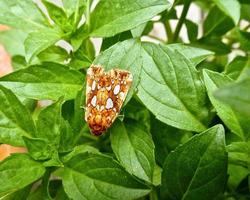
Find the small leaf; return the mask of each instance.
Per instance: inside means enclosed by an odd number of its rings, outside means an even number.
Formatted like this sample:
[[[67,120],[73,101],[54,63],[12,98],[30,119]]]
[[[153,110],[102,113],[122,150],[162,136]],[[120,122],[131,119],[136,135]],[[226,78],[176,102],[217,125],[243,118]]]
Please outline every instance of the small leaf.
[[[53,45],[62,38],[62,34],[58,31],[53,29],[45,28],[47,29],[41,29],[35,32],[30,32],[24,43],[25,47],[26,57],[26,61],[29,62],[36,56],[41,52],[50,46]]]
[[[207,70],[203,71],[205,83],[208,93],[210,100],[215,108],[219,116],[226,125],[232,132],[236,134],[241,138],[243,139],[249,134],[250,126],[249,120],[235,111],[228,105],[216,99],[213,94],[217,89],[222,87],[232,82],[232,80],[225,75],[220,74],[216,72],[214,72]],[[230,94],[232,92],[231,88],[230,90]]]
[[[64,49],[58,46],[55,46],[53,45],[41,52],[37,55],[38,59],[43,62],[52,62],[62,64],[64,64],[67,59],[69,59],[69,55],[67,51]]]
[[[235,25],[239,22],[240,16],[240,8],[241,10],[240,3],[236,0],[213,0],[218,7],[219,8],[227,15],[232,18],[235,24]]]
[[[195,66],[201,62],[208,57],[214,54],[212,51],[207,50],[190,46],[182,44],[171,44],[166,46],[170,47],[168,48],[174,51],[175,50],[179,51],[180,52],[186,57],[192,61],[192,62]]]
[[[237,30],[238,41],[239,39],[241,49],[243,49],[245,51],[250,51],[250,46],[249,48],[250,44],[250,33],[246,31]]]
[[[127,40],[131,38],[132,38],[132,33],[130,31],[126,31],[121,33],[120,33],[112,37],[104,38],[102,43],[101,50],[102,51],[104,51],[117,43],[120,42]]]
[[[227,32],[234,27],[234,24],[231,18],[230,18],[221,11],[218,7],[214,6],[209,12],[208,15],[205,20],[203,26],[204,32],[204,36],[213,35],[219,36],[223,35]]]
[[[30,184],[38,179],[44,174],[45,170],[45,169],[42,164],[35,161],[31,159],[28,155],[24,154],[14,154],[9,157],[0,163],[0,195],[6,194],[20,189]]]
[[[236,57],[226,66],[225,73],[231,78],[236,80],[243,72],[246,68],[250,68],[250,62],[248,65],[248,58],[246,57],[238,56]]]
[[[163,199],[176,199],[189,200],[197,199],[210,200],[215,198],[219,193],[224,191],[225,184],[227,180],[227,155],[225,149],[225,139],[223,126],[217,125],[194,137],[184,144],[177,147],[174,151],[170,153],[165,162],[162,175],[162,186],[161,190]]]
[[[187,20],[186,18],[185,23],[185,24],[187,28],[187,30],[189,41],[193,41],[197,39],[198,33],[198,25],[190,20]]]
[[[233,83],[218,90],[214,93],[215,97],[220,100],[233,107],[234,109],[243,114],[245,114],[248,116],[250,116],[250,91],[249,93],[250,85],[250,79],[246,79],[237,83]],[[249,118],[246,119],[248,119],[248,123],[246,122],[247,123],[246,126],[248,125],[248,132],[249,134],[250,127]],[[241,117],[244,118],[244,116]]]
[[[51,63],[45,63],[42,65],[35,65],[12,73],[1,78],[0,79],[0,84],[10,89],[18,96],[26,98],[37,99],[42,100],[46,99],[57,100],[63,95],[65,100],[76,98],[75,97],[77,93],[81,88],[84,82],[84,75],[77,71],[68,68],[62,65]]]
[[[43,3],[46,7],[50,17],[62,30],[66,32],[70,32],[72,29],[72,27],[68,22],[67,16],[65,12],[62,7],[60,7],[54,3],[50,0],[42,0]]]
[[[144,129],[139,123],[131,120],[127,121],[127,119],[124,124],[117,120],[110,130],[111,134],[111,145],[114,152],[117,158],[120,162],[122,166],[124,166],[127,171],[136,176],[140,178],[149,182],[152,182],[153,175],[155,163],[154,154],[154,144],[152,139],[150,135]]]
[[[28,110],[17,98],[9,89],[7,89],[0,85],[0,133],[0,143],[13,144],[11,145],[20,146],[24,146],[24,142],[23,141],[22,136],[27,136],[29,137],[35,134],[36,130],[35,129],[34,123],[30,114]]]
[[[111,158],[107,156],[88,153],[82,153],[70,159],[61,170],[57,171],[56,175],[62,176],[63,186],[65,191],[70,198],[75,199],[83,199],[96,200],[100,199],[105,200],[117,199],[124,200],[136,199],[145,195],[149,193],[150,189],[146,186],[139,182],[130,175],[116,162]]]
[[[169,2],[165,0],[120,0],[115,2],[112,0],[101,0],[98,4],[95,9],[92,13],[90,17],[90,25],[91,23],[90,32],[90,36],[101,37],[108,37],[116,35],[118,33],[134,28],[139,25],[146,22],[156,15],[164,10],[168,9],[170,6]]]
[[[227,54],[231,52],[231,48],[226,44],[222,42],[220,37],[204,37],[192,43],[192,45],[199,48],[206,49],[215,53],[218,55],[223,55]]]
[[[207,117],[208,111],[205,105],[206,99],[205,89],[192,62],[184,56],[178,51],[173,51],[171,47],[149,43],[144,43],[142,57],[143,61],[143,65],[140,82],[138,88],[138,96],[147,108],[161,121],[169,125],[182,129],[196,131],[201,131],[205,129],[205,127],[202,121]]]

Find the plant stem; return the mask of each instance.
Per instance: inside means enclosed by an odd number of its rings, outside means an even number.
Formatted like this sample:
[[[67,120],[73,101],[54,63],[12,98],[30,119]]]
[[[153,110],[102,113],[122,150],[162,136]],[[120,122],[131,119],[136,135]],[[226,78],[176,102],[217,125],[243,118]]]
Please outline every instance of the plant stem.
[[[48,168],[46,171],[42,180],[42,188],[43,198],[46,200],[51,200],[52,198],[50,197],[49,190],[48,191],[50,177],[52,170],[52,168]]]
[[[172,42],[176,42],[178,38],[180,31],[184,22],[190,6],[191,5],[191,1],[189,0],[184,4],[184,5],[181,15],[180,19],[179,19],[175,32],[173,36]]]
[[[171,27],[168,20],[164,23],[167,36],[167,41],[169,41],[167,42],[172,41],[173,35],[171,28]]]

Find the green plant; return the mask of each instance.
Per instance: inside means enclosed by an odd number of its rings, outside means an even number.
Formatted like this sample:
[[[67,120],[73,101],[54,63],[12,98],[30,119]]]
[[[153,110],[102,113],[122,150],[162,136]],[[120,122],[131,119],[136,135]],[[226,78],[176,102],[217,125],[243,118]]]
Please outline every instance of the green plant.
[[[206,1],[176,0],[172,5],[166,0],[100,0],[96,7],[91,11],[92,0],[63,0],[61,7],[48,0],[42,0],[43,6],[47,9],[47,14],[31,0],[0,0],[0,23],[8,25],[12,29],[0,33],[0,40],[12,56],[12,63],[15,69],[13,73],[0,78],[0,143],[27,147],[28,154],[14,154],[0,163],[0,199],[76,199],[100,200],[107,199],[151,199],[195,200],[206,199],[250,199],[249,189],[250,155],[250,64],[249,60],[250,42],[250,2],[246,0],[210,0]],[[117,119],[108,132],[99,137],[91,135],[84,119],[85,79],[86,70],[92,63],[101,65],[108,70],[115,67],[128,70],[133,74],[134,80],[122,111],[123,119]],[[167,36],[166,42],[154,37],[160,44],[140,41],[142,36],[150,36],[154,23],[163,23]],[[201,25],[203,31],[202,36],[198,38],[198,25],[186,18],[191,4],[196,4],[206,16]],[[100,53],[95,51],[91,37],[103,37]],[[184,44],[180,36],[180,29],[186,25],[189,44]],[[60,40],[64,40],[74,49],[69,52],[55,44]],[[53,100],[52,104],[43,108],[36,106],[37,100]],[[179,19],[177,16],[176,8],[179,4],[184,6]],[[171,29],[169,20],[178,20],[176,29]],[[231,52],[235,52],[236,57],[231,61]],[[151,20],[156,15],[161,17]],[[241,25],[244,19],[246,26]]]

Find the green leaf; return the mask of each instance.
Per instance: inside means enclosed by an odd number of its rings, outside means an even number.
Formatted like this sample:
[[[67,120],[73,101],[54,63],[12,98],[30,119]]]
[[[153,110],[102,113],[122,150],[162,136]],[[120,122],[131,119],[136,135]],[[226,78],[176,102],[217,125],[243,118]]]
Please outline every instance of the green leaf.
[[[68,22],[68,19],[66,14],[62,7],[60,7],[54,3],[50,0],[42,0],[43,3],[46,7],[50,17],[62,30],[66,32],[70,32],[72,29],[72,24],[71,26]]]
[[[61,99],[56,102],[45,108],[39,113],[38,119],[36,124],[37,126],[37,132],[36,137],[46,139],[50,144],[59,145],[61,128],[61,122],[62,118],[61,115],[61,111],[62,99]]]
[[[231,165],[228,165],[228,173],[229,175],[228,184],[231,190],[236,190],[239,185],[243,180],[244,179],[249,175],[249,171],[248,169],[238,165],[229,164]]]
[[[240,8],[241,10],[240,3],[236,0],[213,0],[214,2],[218,7],[219,8],[227,15],[232,18],[235,24],[235,25],[239,22],[240,16]]]
[[[249,168],[248,167],[250,163],[249,160],[250,157],[249,154],[250,150],[249,145],[249,141],[247,142],[233,142],[228,145],[227,148],[228,155],[229,159],[229,163]]]
[[[20,189],[30,184],[38,179],[44,174],[45,170],[45,169],[42,164],[35,161],[31,159],[28,155],[24,154],[14,154],[9,157],[0,163],[0,195],[6,194]]]
[[[250,11],[250,5],[248,4],[242,4],[241,7],[241,18],[245,19],[250,22],[250,14],[249,9]]]
[[[13,144],[11,145],[19,146],[23,146],[24,144],[22,137],[23,136],[30,136],[34,135],[36,131],[35,128],[34,123],[30,114],[28,110],[17,98],[10,90],[2,86],[0,86],[0,133],[1,131],[0,138],[0,143]]]
[[[108,37],[116,35],[118,33],[134,28],[139,25],[146,22],[156,15],[164,10],[168,9],[170,6],[169,2],[165,0],[118,0],[114,2],[113,0],[101,0],[98,4],[95,9],[92,13],[90,17],[90,35],[97,37]]]
[[[44,27],[44,20],[43,16],[39,10],[34,2],[30,0],[10,0],[12,1],[1,0],[0,3],[1,12],[0,15],[0,23],[3,24],[7,25],[11,27],[20,29],[29,32],[33,30],[40,29]]]
[[[8,53],[12,56],[19,55],[25,55],[24,44],[23,46],[24,41],[28,34],[20,30],[14,29],[9,29],[11,30],[4,31],[0,31],[0,43],[3,44]]]
[[[175,128],[167,125],[156,119],[152,117],[151,120],[151,132],[155,146],[155,154],[157,162],[162,166],[168,154],[178,146],[178,145],[183,143],[187,141],[192,134],[189,132],[178,129]]]
[[[95,55],[95,51],[93,43],[88,39],[86,40],[84,40],[81,45],[77,51],[73,53],[71,62],[69,63],[69,67],[70,66],[75,69],[80,69],[88,67],[91,65],[94,59]]]
[[[170,153],[165,162],[162,175],[162,186],[161,190],[163,199],[176,199],[189,200],[197,199],[210,200],[215,198],[219,193],[224,191],[225,184],[227,180],[227,155],[225,149],[225,139],[223,126],[217,125],[194,137],[184,144],[177,147],[174,151]]]
[[[86,0],[62,0],[63,6],[68,16],[72,16],[75,11],[75,17],[78,18],[78,17],[80,18],[82,13],[80,11],[79,13],[79,8],[84,7],[86,7]]]
[[[27,187],[26,185],[26,187],[12,193],[5,195],[7,196],[1,197],[0,196],[1,200],[27,200],[27,196],[29,195],[31,187],[29,184]]]
[[[167,46],[158,45],[150,43],[144,43],[142,56],[143,62],[143,67],[137,95],[147,108],[161,121],[169,125],[182,129],[200,132],[205,129],[203,122],[209,113],[206,107],[205,108],[206,96],[205,89],[201,81],[193,63],[178,51],[174,51]]]
[[[141,45],[140,41],[133,39],[129,39],[131,40],[126,40],[122,42],[120,42],[116,44],[102,53],[97,57],[96,58],[93,63],[96,64],[102,65],[106,70],[109,70],[114,68],[118,68],[127,70],[131,72],[133,76],[133,80],[131,88],[126,98],[126,103],[131,98],[139,82],[142,64],[142,60],[137,58],[140,58],[141,54]]]
[[[248,116],[250,116],[250,92],[249,94],[250,86],[250,79],[246,79],[237,83],[233,83],[220,89],[214,93],[215,97],[220,100],[233,107],[234,109],[243,114],[245,114]],[[249,118],[247,118],[248,120],[248,124],[246,124],[249,136],[250,136],[250,127]],[[243,115],[242,118],[245,118]]]
[[[250,51],[250,46],[249,48],[250,44],[250,33],[246,31],[237,30],[237,37],[240,43],[241,50],[242,49],[245,51]]]
[[[149,193],[150,189],[146,186],[139,182],[130,175],[116,162],[111,158],[107,156],[102,155],[98,155],[87,153],[82,153],[74,157],[64,164],[66,166],[55,174],[62,177],[63,185],[65,191],[70,198],[74,199],[103,200],[107,200],[116,199],[125,200],[136,199],[145,195]]]
[[[222,120],[231,131],[236,134],[241,138],[244,139],[248,134],[249,136],[250,125],[249,120],[235,111],[229,106],[222,102],[216,99],[213,94],[217,89],[222,87],[232,82],[232,80],[225,75],[214,72],[208,70],[204,70],[203,72],[205,84],[207,89],[210,100],[215,108],[217,113]],[[231,89],[230,92],[232,92]]]
[[[104,38],[102,43],[101,50],[102,51],[103,51],[109,48],[113,45],[117,44],[115,43],[121,42],[125,40],[127,40],[131,38],[132,38],[132,34],[131,31],[126,31],[121,33],[120,33],[112,37]]]
[[[227,65],[225,69],[225,73],[231,78],[236,80],[236,79],[240,77],[240,76],[244,71],[245,69],[250,68],[250,64],[248,64],[248,58],[246,57],[238,56],[236,57]]]
[[[52,154],[51,148],[50,148],[47,140],[39,138],[33,138],[23,137],[23,139],[30,155],[33,159],[38,160],[45,160],[50,158],[52,157],[51,153]]]
[[[51,46],[43,51],[37,55],[38,59],[43,62],[53,62],[61,64],[64,64],[70,56],[69,56],[68,52],[64,49],[58,46]]]
[[[192,43],[193,46],[200,48],[206,49],[215,53],[218,55],[230,54],[229,53],[231,52],[231,48],[226,44],[221,41],[221,38],[217,37],[204,37]]]
[[[27,62],[29,62],[37,55],[41,52],[46,49],[50,46],[55,44],[55,43],[61,39],[61,34],[59,31],[52,29],[47,28],[45,29],[41,29],[35,32],[30,32],[24,43],[25,47],[26,57]]]
[[[73,148],[75,144],[75,136],[73,130],[68,121],[62,119],[61,124],[60,141],[60,146],[59,151],[62,152],[67,152],[73,149]],[[80,119],[83,120],[83,118]]]
[[[180,52],[186,57],[192,61],[192,62],[195,66],[201,62],[208,57],[214,54],[212,51],[207,50],[190,46],[182,44],[169,44],[171,45],[167,45],[172,51],[176,50]]]
[[[209,12],[203,24],[204,34],[204,36],[213,35],[219,36],[223,35],[235,26],[232,20],[215,6],[209,11]]]
[[[65,100],[76,98],[75,97],[77,93],[81,88],[84,82],[84,75],[77,71],[68,68],[62,65],[51,63],[45,63],[42,65],[35,65],[12,73],[4,77],[0,78],[0,84],[12,90],[16,95],[21,97],[41,100],[46,99],[56,100],[63,95]]]
[[[120,162],[122,166],[124,166],[127,171],[136,176],[148,182],[152,182],[153,175],[155,163],[154,152],[154,145],[153,141],[151,137],[139,123],[133,120],[126,120],[124,124],[117,120],[115,124],[112,127],[110,131],[111,140],[111,144],[113,151]]]
[[[197,39],[198,35],[198,25],[192,21],[191,20],[187,20],[186,18],[185,23],[185,24],[187,28],[187,30],[189,41],[193,41]]]

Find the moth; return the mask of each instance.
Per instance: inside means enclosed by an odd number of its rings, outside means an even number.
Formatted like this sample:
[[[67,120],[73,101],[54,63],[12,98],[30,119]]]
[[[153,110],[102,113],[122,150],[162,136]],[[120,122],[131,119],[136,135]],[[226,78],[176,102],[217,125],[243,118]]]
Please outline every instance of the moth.
[[[108,129],[112,124],[117,117],[120,111],[124,101],[131,86],[133,79],[132,75],[129,71],[118,69],[112,69],[109,71],[105,72],[103,67],[98,65],[92,65],[87,69],[86,94],[86,106],[85,119],[91,131],[95,135],[100,135]]]

